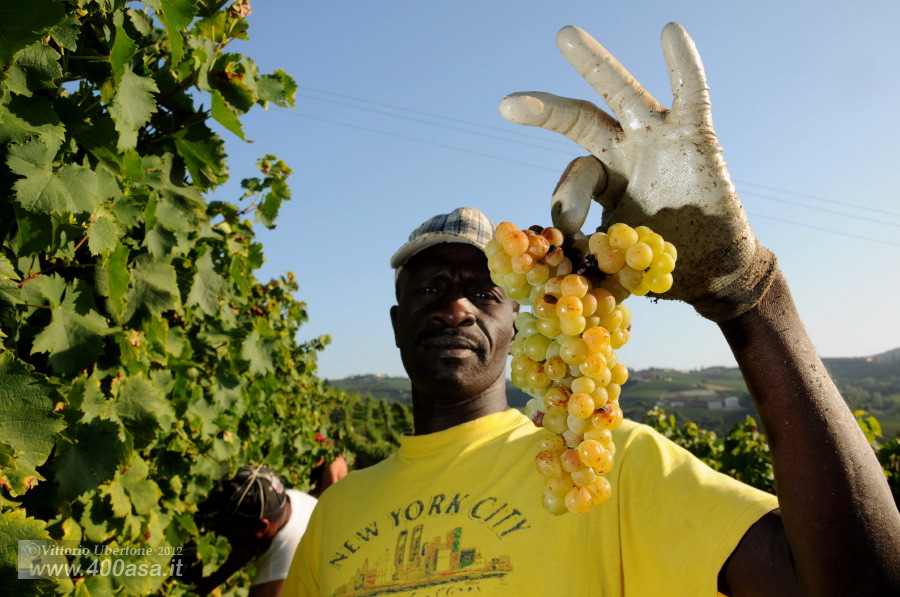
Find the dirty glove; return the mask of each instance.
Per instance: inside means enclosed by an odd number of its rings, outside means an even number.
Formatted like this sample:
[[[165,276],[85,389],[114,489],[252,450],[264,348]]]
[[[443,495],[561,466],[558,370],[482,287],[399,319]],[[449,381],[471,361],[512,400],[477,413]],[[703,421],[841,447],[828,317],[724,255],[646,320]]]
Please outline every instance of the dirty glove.
[[[564,27],[558,34],[557,45],[565,57],[605,100],[616,119],[591,103],[538,92],[512,94],[501,100],[500,113],[511,122],[540,127],[564,134],[593,154],[573,161],[563,175],[552,200],[551,212],[554,224],[570,235],[582,227],[592,199],[603,205],[603,228],[615,222],[648,226],[674,244],[679,252],[674,287],[662,296],[688,302],[703,316],[719,323],[734,318],[754,306],[766,292],[777,268],[775,256],[756,241],[729,174],[713,128],[706,77],[695,44],[680,25],[672,22],[663,29],[662,44],[674,97],[671,109],[663,108],[599,43],[577,27]]]

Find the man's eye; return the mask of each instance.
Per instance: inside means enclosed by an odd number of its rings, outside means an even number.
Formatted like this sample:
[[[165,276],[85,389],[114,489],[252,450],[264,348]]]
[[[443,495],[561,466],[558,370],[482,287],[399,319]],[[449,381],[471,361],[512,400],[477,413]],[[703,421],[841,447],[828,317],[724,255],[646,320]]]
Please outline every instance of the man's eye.
[[[499,300],[499,297],[495,290],[480,290],[474,292],[473,295],[476,298],[480,300]]]

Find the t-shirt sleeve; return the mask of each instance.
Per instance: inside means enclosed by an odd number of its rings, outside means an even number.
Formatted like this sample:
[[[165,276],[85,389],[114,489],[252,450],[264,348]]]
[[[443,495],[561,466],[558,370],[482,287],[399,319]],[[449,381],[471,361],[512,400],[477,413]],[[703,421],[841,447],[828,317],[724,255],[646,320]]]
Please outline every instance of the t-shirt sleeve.
[[[715,471],[690,453],[647,426],[638,425],[625,436],[621,459],[616,463],[620,470],[620,532],[623,574],[632,583],[648,585],[625,587],[628,594],[642,595],[659,594],[655,582],[684,582],[684,595],[716,595],[717,573],[745,533],[760,517],[779,506],[775,497]]]
[[[318,508],[313,514],[291,562],[289,571],[282,590],[282,597],[316,597],[320,596],[318,573],[321,539],[321,512]]]

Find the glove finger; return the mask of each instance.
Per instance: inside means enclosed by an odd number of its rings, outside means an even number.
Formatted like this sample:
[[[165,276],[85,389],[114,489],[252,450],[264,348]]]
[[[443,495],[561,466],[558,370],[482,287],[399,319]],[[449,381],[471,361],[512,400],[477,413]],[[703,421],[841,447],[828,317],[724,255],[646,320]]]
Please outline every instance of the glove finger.
[[[625,130],[637,130],[652,125],[665,110],[604,47],[584,31],[574,26],[566,26],[557,34],[557,45],[563,55],[585,79],[603,98]]]
[[[603,192],[607,185],[607,179],[606,170],[601,162],[593,156],[582,156],[569,163],[562,175],[551,198],[551,217],[554,226],[559,229],[567,236],[572,236],[581,229],[585,221],[593,199]]]
[[[663,51],[670,73],[670,82],[674,98],[672,112],[684,121],[699,122],[712,129],[709,92],[704,70],[699,53],[694,42],[683,27],[677,23],[669,23],[664,28],[661,36]]]
[[[535,126],[563,134],[595,156],[601,156],[610,168],[617,171],[621,170],[623,164],[618,144],[622,137],[622,131],[619,123],[608,114],[590,102],[565,98],[542,92],[509,94],[501,102],[499,108],[501,115],[510,122],[531,126]]]

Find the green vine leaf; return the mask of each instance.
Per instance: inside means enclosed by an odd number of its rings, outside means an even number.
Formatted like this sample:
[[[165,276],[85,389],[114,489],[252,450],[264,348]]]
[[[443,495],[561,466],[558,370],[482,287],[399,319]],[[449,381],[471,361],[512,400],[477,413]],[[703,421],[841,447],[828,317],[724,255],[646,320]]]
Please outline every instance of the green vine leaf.
[[[257,89],[259,97],[258,102],[262,107],[267,108],[270,102],[278,106],[294,108],[297,85],[293,78],[283,71],[279,69],[272,74],[267,74],[260,76]]]
[[[56,461],[55,479],[62,493],[71,498],[75,498],[86,492],[91,491],[113,478],[118,467],[125,464],[130,454],[130,447],[120,439],[120,426],[115,422],[110,420],[94,419],[86,423],[81,423],[70,426],[69,431],[71,443],[58,442],[60,454]]]
[[[22,176],[13,186],[17,200],[26,210],[60,214],[69,212],[78,214],[93,211],[102,199],[101,183],[96,173],[90,169],[76,164],[66,164],[58,169],[54,169],[53,162],[60,147],[58,142],[52,141],[49,145],[38,139],[30,139],[22,144],[9,146],[7,164],[12,172]]]
[[[119,23],[115,31],[115,38],[110,55],[110,59],[113,75],[113,82],[116,87],[120,87],[122,79],[126,72],[131,70],[131,62],[133,57],[137,50],[136,44],[131,40],[126,31]]]
[[[197,306],[203,312],[210,316],[215,316],[220,310],[220,299],[227,285],[226,280],[216,272],[210,252],[208,250],[197,263],[197,271],[187,299],[187,306]]]
[[[17,95],[11,95],[5,98],[0,98],[0,144],[12,143],[20,144],[30,137],[40,137],[55,143],[61,144],[65,137],[65,129],[61,122],[60,118],[50,101],[37,97],[28,98]]]
[[[64,6],[60,3],[52,0],[30,0],[27,4],[16,2],[7,2],[0,6],[0,66],[8,65],[19,50],[42,38],[47,30],[65,21],[67,16]]]
[[[27,47],[16,54],[14,62],[7,71],[8,79],[6,83],[10,91],[28,97],[32,96],[33,92],[42,89],[52,89],[56,86],[55,81],[61,78],[63,73],[59,63],[60,54],[50,47],[42,43],[36,43]]]
[[[197,10],[196,2],[192,0],[148,0],[148,4],[153,8],[164,25],[171,45],[173,64],[181,62],[183,55],[183,41],[181,31],[189,26]]]
[[[87,228],[88,244],[91,254],[96,256],[116,250],[121,233],[117,220],[109,213],[102,209],[92,221]]]
[[[32,469],[42,465],[47,459],[65,424],[60,417],[53,415],[54,403],[51,397],[54,393],[54,389],[44,376],[33,372],[10,352],[4,350],[0,355],[0,442],[8,444],[18,452],[17,461]]]
[[[145,254],[140,256],[133,262],[131,274],[131,288],[126,297],[126,322],[136,312],[140,309],[144,309],[154,316],[158,316],[167,311],[174,310],[180,310],[181,305],[176,273],[170,262],[163,260],[154,260],[152,256]]]
[[[44,276],[44,293],[51,305],[51,323],[36,335],[32,349],[32,354],[41,352],[48,353],[50,366],[57,374],[72,374],[94,363],[102,351],[102,344],[99,340],[108,332],[108,323],[97,311],[93,299],[93,292],[89,285],[80,279],[69,285],[60,277],[54,274],[51,278]],[[64,294],[59,290],[64,286]]]
[[[116,393],[115,404],[117,413],[124,426],[133,435],[136,447],[141,448],[151,443],[155,437],[158,429],[170,427],[174,417],[171,406],[166,400],[160,388],[151,380],[141,375],[127,376],[117,383],[118,388]]]
[[[245,136],[240,122],[237,115],[224,99],[222,95],[219,91],[212,91],[212,97],[211,116],[224,127],[244,141],[248,141]]]
[[[153,78],[142,77],[127,69],[122,75],[114,98],[109,108],[109,112],[115,123],[115,127],[119,134],[117,149],[121,151],[135,148],[137,143],[138,131],[146,124],[157,110],[155,95],[159,90]]]
[[[227,169],[225,163],[225,156],[224,141],[210,130],[205,124],[201,123],[180,131],[174,135],[174,141],[184,161],[193,182],[198,186],[205,189],[216,187],[227,180]]]

